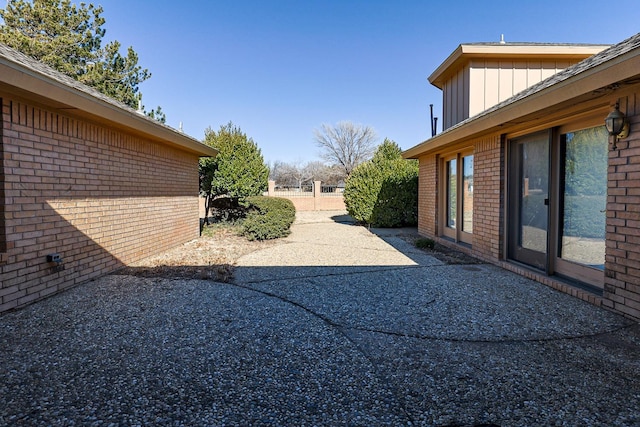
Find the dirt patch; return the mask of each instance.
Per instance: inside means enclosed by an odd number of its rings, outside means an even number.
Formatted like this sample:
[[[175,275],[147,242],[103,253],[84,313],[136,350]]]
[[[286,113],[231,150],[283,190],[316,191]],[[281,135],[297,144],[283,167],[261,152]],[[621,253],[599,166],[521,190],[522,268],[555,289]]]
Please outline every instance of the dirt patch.
[[[423,251],[437,259],[447,264],[454,264],[458,265],[469,264],[484,264],[485,262],[458,250],[435,242],[433,249],[425,248],[419,248]],[[398,235],[398,236],[412,245],[415,246],[417,240],[422,237],[417,232],[405,232]]]
[[[165,252],[149,257],[118,270],[118,274],[146,277],[185,278],[210,279],[227,282],[232,279],[235,262],[242,256],[252,252],[276,245],[282,242],[277,240],[265,241],[248,241],[245,237],[239,236],[232,230],[221,227],[211,231],[209,235],[205,235]]]
[[[485,262],[479,259],[473,257],[459,250],[437,243],[435,243],[433,249],[423,248],[418,248],[437,259],[447,264],[457,264],[461,265],[466,264],[484,264]],[[418,234],[416,227],[406,227],[408,228],[388,229],[376,229],[375,233],[382,236],[386,235],[398,237],[415,247],[417,241],[423,237]]]
[[[478,259],[457,250],[436,243],[434,249],[421,249],[423,250],[435,258],[447,264],[484,264],[484,262]]]

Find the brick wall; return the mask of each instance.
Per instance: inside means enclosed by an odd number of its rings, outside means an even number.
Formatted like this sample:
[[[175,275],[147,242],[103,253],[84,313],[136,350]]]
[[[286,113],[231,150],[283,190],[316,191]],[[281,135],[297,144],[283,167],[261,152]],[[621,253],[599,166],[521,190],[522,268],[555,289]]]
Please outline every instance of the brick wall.
[[[0,223],[5,235],[0,247],[5,259],[0,265],[0,311],[21,306],[114,270],[121,266],[195,238],[199,235],[198,210],[198,156],[116,130],[34,106],[21,100],[5,96],[2,101],[2,120],[3,192],[4,224]],[[47,262],[46,255],[58,252],[64,262],[60,265]]]
[[[640,319],[640,106],[639,101],[640,91],[620,100],[620,108],[630,120],[631,131],[629,138],[619,141],[617,150],[609,152],[608,187],[605,277],[603,305],[637,319]]]
[[[472,253],[480,258],[499,260],[502,254],[502,224],[504,154],[500,136],[496,135],[474,142],[474,196],[472,204],[468,200],[464,206],[473,206],[473,236]],[[421,235],[433,238],[438,236],[438,212],[440,208],[438,197],[438,163],[436,155],[420,156],[419,183],[420,181],[418,230]]]
[[[6,252],[7,248],[6,241],[5,210],[5,193],[4,188],[5,184],[4,165],[4,153],[2,147],[3,136],[4,132],[3,127],[5,126],[0,126],[0,265],[6,261]],[[3,112],[3,102],[0,96],[0,116]]]
[[[432,238],[437,236],[437,193],[438,189],[437,180],[437,157],[433,155],[419,157],[419,183],[418,206],[418,232],[422,235]]]
[[[290,200],[294,205],[297,211],[342,211],[346,210],[344,199],[342,193],[321,193],[322,183],[315,180],[312,193],[297,194],[288,192],[283,193],[275,190],[275,181],[270,180],[269,183],[267,195],[271,197],[278,197]]]
[[[278,196],[276,192],[276,197],[283,197],[292,201],[297,211],[344,211],[346,208],[343,197],[334,195],[328,196],[311,197],[297,196]]]
[[[473,242],[472,247],[474,253],[482,258],[500,259],[502,254],[503,194],[504,153],[499,135],[474,142],[474,196]]]

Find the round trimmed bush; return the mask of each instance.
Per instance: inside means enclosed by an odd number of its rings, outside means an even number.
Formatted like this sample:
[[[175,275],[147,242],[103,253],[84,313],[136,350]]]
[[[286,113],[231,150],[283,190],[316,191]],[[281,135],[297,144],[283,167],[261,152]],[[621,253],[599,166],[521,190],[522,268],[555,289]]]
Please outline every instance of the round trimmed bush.
[[[248,205],[245,218],[242,223],[241,228],[241,234],[251,240],[267,240],[285,237],[290,234],[290,228],[294,221],[296,212],[294,205],[290,200],[281,198],[262,196],[254,196],[245,199],[245,203]]]

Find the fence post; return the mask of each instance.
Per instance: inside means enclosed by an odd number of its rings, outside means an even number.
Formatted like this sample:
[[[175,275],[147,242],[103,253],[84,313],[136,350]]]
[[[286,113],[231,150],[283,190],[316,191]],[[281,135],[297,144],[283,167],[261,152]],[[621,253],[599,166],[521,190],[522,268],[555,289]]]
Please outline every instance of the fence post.
[[[322,187],[321,185],[321,181],[314,181],[313,191],[314,203],[314,210],[319,210],[321,201],[320,200]]]
[[[268,196],[272,196],[271,197],[275,196],[275,181],[273,180],[269,180],[268,183]]]

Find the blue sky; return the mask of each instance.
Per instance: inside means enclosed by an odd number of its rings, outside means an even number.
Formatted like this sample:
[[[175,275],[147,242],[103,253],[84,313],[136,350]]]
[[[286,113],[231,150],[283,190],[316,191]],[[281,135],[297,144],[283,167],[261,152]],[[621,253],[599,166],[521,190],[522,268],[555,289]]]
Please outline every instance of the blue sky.
[[[304,162],[318,159],[319,149],[313,142],[313,131],[324,123],[333,124],[345,119],[373,127],[382,141],[386,137],[396,141],[405,150],[430,137],[429,104],[434,104],[435,116],[441,117],[441,92],[428,83],[427,77],[460,43],[498,41],[503,33],[507,42],[616,43],[640,31],[640,10],[636,0],[621,0],[608,4],[591,0],[482,1],[346,0],[186,0],[181,2],[160,0],[102,0],[94,3],[103,5],[107,40],[118,39],[124,47],[132,46],[139,55],[139,63],[152,72],[152,78],[142,84],[143,102],[148,109],[161,105],[166,114],[168,125],[177,128],[182,121],[185,133],[202,140],[207,126],[217,129],[231,120],[258,144],[266,161]]]

